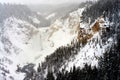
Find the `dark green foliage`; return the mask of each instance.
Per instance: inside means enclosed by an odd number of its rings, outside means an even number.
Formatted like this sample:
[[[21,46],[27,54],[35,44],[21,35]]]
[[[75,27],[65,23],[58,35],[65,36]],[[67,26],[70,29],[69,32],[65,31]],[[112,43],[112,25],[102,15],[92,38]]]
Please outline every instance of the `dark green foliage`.
[[[48,72],[47,76],[45,80],[55,80],[54,75],[53,77],[53,73],[48,71]]]
[[[74,41],[70,43],[72,44],[67,46],[68,47],[64,46],[59,48],[52,54],[46,57],[46,61],[43,63],[42,64],[42,68],[46,69],[44,68],[54,66],[55,73],[62,65],[64,65],[64,64],[67,59],[68,61],[70,57],[74,57],[74,55],[75,55],[79,52],[80,48],[81,47],[83,46],[79,46],[82,44],[78,41],[77,43],[77,40],[74,44]]]
[[[113,45],[109,52],[107,52],[104,54],[104,58],[100,61],[100,67],[102,71],[103,69],[103,75],[105,76],[103,76],[105,80],[119,80],[120,78],[120,40],[119,36],[120,36],[118,33],[117,39],[117,43],[118,41],[117,45]]]
[[[85,64],[84,68],[80,69],[79,67],[77,68],[74,66],[69,72],[64,70],[64,69],[61,71],[59,71],[59,68],[63,65],[67,59],[69,63],[69,57],[74,57],[75,54],[77,54],[81,47],[82,47],[86,44],[82,45],[79,41],[71,45],[73,46],[62,47],[58,48],[54,53],[46,57],[46,61],[41,65],[41,72],[40,69],[40,65],[38,68],[38,73],[36,76],[40,78],[34,80],[44,80],[39,77],[39,75],[44,75],[45,71],[43,71],[47,68],[48,69],[47,76],[45,79],[46,80],[120,80],[120,36],[120,22],[119,24],[120,19],[119,12],[120,12],[118,4],[120,0],[99,0],[99,1],[95,3],[95,4],[85,10],[83,14],[83,18],[84,20],[88,18],[89,16],[93,21],[97,18],[102,15],[104,15],[105,20],[107,16],[107,18],[112,22],[114,23],[111,27],[111,24],[108,29],[109,29],[106,33],[102,35],[102,42],[106,41],[107,40],[111,37],[113,37],[114,43],[113,43],[111,48],[110,49],[108,48],[107,52],[106,52],[102,55],[104,56],[100,58],[99,62],[98,67],[91,67],[91,65],[89,65]],[[50,70],[53,69],[53,72]]]
[[[70,70],[70,72],[62,70],[64,71],[57,73],[56,78],[57,76],[56,80],[99,80],[99,76],[97,75],[99,75],[99,71],[96,67],[92,68],[91,67],[90,65],[85,64],[85,67],[83,69],[77,68],[74,66],[73,69]],[[49,80],[49,79],[48,78],[48,80]]]
[[[101,16],[102,15],[109,17],[109,18],[111,22],[113,18],[112,17],[114,13],[115,15],[116,11],[120,10],[120,0],[99,0],[98,2],[94,3],[91,7],[87,7],[87,8],[83,13],[83,20],[87,22],[88,22],[88,18],[92,19],[91,20],[91,23],[95,21],[94,20]]]
[[[120,80],[120,37],[118,40],[118,45],[113,45],[115,46],[111,48],[110,51],[105,53],[103,57],[103,58],[100,59],[99,66],[98,68],[94,67],[90,67],[92,66],[90,65],[85,64],[84,68],[80,69],[79,66],[77,69],[74,65],[73,69],[70,70],[70,72],[62,70],[62,72],[58,72],[56,75],[57,79],[56,77],[56,80]]]
[[[85,22],[89,16],[92,20],[92,22],[96,19],[102,15],[104,15],[104,18],[108,17],[109,21],[114,23],[111,27],[111,24],[109,30],[107,30],[107,34],[103,34],[102,37],[102,41],[107,40],[108,40],[108,38],[112,37],[115,39],[113,39],[115,43],[113,43],[111,48],[107,50],[107,51],[99,61],[99,63],[98,68],[95,67],[91,68],[91,66],[86,64],[84,68],[82,69],[74,67],[69,71],[71,72],[65,71],[59,72],[56,74],[57,76],[56,80],[120,80],[120,37],[119,39],[120,33],[120,22],[119,24],[120,18],[119,14],[120,10],[119,6],[120,4],[120,0],[99,0],[99,1],[95,3],[95,4],[90,7],[86,9],[87,10],[83,12],[83,18]]]
[[[39,62],[39,65],[37,69],[37,72],[40,72],[41,71],[41,67]]]

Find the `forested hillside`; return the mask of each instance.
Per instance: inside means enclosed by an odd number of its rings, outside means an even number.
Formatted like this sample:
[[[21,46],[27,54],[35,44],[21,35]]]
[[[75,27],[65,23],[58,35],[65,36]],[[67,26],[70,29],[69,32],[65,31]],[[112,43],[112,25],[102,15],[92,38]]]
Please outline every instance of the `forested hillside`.
[[[12,4],[0,4],[0,42],[0,80],[120,80],[120,23],[120,0],[96,0],[94,1],[90,1],[84,2],[79,5],[78,4],[73,6],[67,6],[66,10],[62,12],[64,7],[53,11],[47,17],[39,12],[32,11],[28,7],[24,5]]]
[[[114,39],[114,43],[113,43],[111,48],[104,53],[102,57],[99,58],[99,62],[98,67],[91,67],[91,65],[87,64],[84,65],[84,68],[77,67],[73,66],[73,68],[71,68],[70,72],[65,70],[66,69],[62,69],[62,71],[56,71],[58,72],[55,77],[55,72],[51,71],[48,70],[48,72],[47,76],[45,80],[119,80],[120,78],[120,37],[119,39],[120,33],[120,1],[118,0],[98,0],[100,1],[96,2],[91,6],[86,8],[86,9],[83,13],[83,21],[85,22],[89,20],[90,17],[91,23],[93,23],[98,17],[102,16],[107,20],[109,21],[109,28],[107,30],[107,34],[103,34],[102,37],[102,41],[104,42],[108,38],[112,36]],[[70,53],[71,52],[66,52],[66,54]],[[58,57],[58,60],[62,59]],[[65,60],[65,59],[63,56],[62,58]],[[68,51],[72,50],[72,48],[69,50]],[[56,59],[55,61],[57,61],[57,57]],[[54,61],[52,62],[56,63]],[[50,59],[51,60],[54,58]],[[106,24],[105,26],[107,26]],[[66,48],[65,50],[67,50]],[[62,54],[64,54],[63,52]],[[75,47],[74,48],[75,50]],[[57,54],[57,51],[56,52]]]

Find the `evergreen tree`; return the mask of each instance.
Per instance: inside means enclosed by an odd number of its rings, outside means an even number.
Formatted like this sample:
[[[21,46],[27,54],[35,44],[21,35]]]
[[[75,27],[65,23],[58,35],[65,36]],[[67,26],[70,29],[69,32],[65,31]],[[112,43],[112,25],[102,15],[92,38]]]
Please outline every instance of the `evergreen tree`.
[[[47,76],[45,80],[55,80],[53,73],[53,72],[48,71],[48,72]]]
[[[39,65],[37,69],[37,72],[40,72],[41,71],[41,67],[39,62]]]

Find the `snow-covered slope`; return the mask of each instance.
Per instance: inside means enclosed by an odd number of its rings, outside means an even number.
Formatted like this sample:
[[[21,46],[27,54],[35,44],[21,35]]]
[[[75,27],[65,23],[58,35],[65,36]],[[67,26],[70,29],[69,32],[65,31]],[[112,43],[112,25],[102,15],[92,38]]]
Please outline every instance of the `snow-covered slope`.
[[[113,40],[112,38],[107,39],[109,40],[105,42],[107,43],[104,43],[104,44],[99,41],[101,40],[99,34],[100,33],[96,33],[90,41],[82,48],[81,48],[79,53],[75,57],[70,59],[70,62],[66,62],[65,66],[66,64],[66,67],[67,65],[66,70],[70,71],[71,68],[73,68],[73,66],[79,67],[83,68],[86,63],[94,67],[94,66],[98,66],[98,62],[99,58],[104,54],[102,53],[105,53],[108,49],[109,51],[111,44],[112,46]],[[96,40],[94,42],[91,40]],[[98,43],[97,41],[98,38]]]
[[[102,57],[105,52],[109,52],[109,51],[115,40],[112,39],[114,39],[113,36],[110,37],[104,41],[103,41],[102,37],[103,39],[102,35],[104,35],[108,33],[106,30],[106,28],[109,28],[109,24],[110,26],[108,19],[105,20],[104,18],[100,17],[91,25],[92,26],[85,24],[81,23],[82,26],[80,26],[82,30],[83,32],[84,30],[83,34],[81,31],[80,35],[82,34],[82,38],[81,39],[81,35],[79,39],[80,40],[82,40],[83,37],[89,34],[91,34],[91,37],[87,39],[87,43],[82,47],[81,47],[79,52],[78,53],[78,54],[71,58],[67,61],[66,61],[65,65],[62,66],[61,69],[65,68],[66,70],[70,71],[71,67],[72,69],[74,65],[75,66],[78,67],[83,68],[86,63],[92,66],[98,66],[98,61],[100,58],[101,57]],[[78,35],[79,37],[79,34]]]
[[[1,77],[4,76],[3,78],[5,78],[8,80],[12,80],[13,77],[16,80],[20,76],[19,80],[21,80],[24,78],[24,74],[16,72],[17,68],[17,65],[24,66],[24,65],[29,63],[33,63],[37,64],[43,61],[45,61],[44,60],[46,56],[51,54],[58,48],[62,46],[66,46],[71,43],[71,41],[77,37],[78,30],[77,30],[79,23],[79,17],[81,14],[83,10],[84,9],[79,9],[77,12],[77,14],[73,13],[71,13],[67,19],[60,19],[56,20],[54,24],[53,23],[50,27],[42,28],[37,28],[31,24],[25,21],[18,19],[14,17],[7,18],[4,22],[4,24],[0,30],[1,31],[0,36],[0,57],[0,73]],[[81,12],[78,12],[79,11]]]
[[[109,25],[109,21],[105,21],[104,18],[98,18],[90,27],[90,24],[88,23],[82,23],[81,17],[83,16],[81,15],[84,9],[85,8],[82,8],[70,13],[67,18],[60,18],[55,21],[50,27],[37,28],[30,23],[27,22],[16,18],[14,17],[7,18],[4,22],[2,27],[0,30],[0,74],[1,80],[4,80],[5,77],[8,80],[13,80],[11,79],[18,80],[18,77],[20,77],[19,80],[23,80],[23,79],[25,75],[22,73],[20,73],[16,72],[18,64],[21,67],[25,65],[30,63],[34,63],[35,65],[39,65],[37,64],[45,61],[45,57],[52,54],[57,48],[64,46],[71,45],[71,42],[74,40],[82,40],[83,37],[88,37],[87,39],[87,43],[82,47],[80,49],[79,53],[73,57],[68,61],[66,61],[65,65],[62,66],[61,69],[65,67],[67,65],[66,70],[70,70],[70,68],[74,66],[83,67],[85,62],[86,63],[90,64],[93,66],[97,66],[98,62],[98,58],[105,52],[109,49],[112,44],[113,40],[112,36],[103,43],[102,40],[101,35],[102,37],[102,31],[104,31],[106,27],[104,25],[108,26]],[[35,23],[41,23],[36,18],[32,18]]]
[[[27,40],[28,42],[35,33],[36,33],[37,29],[30,24],[24,21],[17,19],[13,17],[11,17],[7,19],[4,22],[4,24],[1,29],[0,42],[1,45],[0,46],[1,46],[0,53],[1,54],[0,57],[1,68],[2,72],[1,72],[2,74],[7,71],[8,71],[8,75],[10,75],[6,77],[12,78],[11,77],[11,76],[15,76],[16,75],[15,71],[17,67],[15,66],[19,64],[19,62],[21,62],[18,57],[19,54],[23,52],[25,47],[27,43]],[[21,58],[25,57],[27,57],[23,55]],[[8,78],[6,79],[10,80]]]

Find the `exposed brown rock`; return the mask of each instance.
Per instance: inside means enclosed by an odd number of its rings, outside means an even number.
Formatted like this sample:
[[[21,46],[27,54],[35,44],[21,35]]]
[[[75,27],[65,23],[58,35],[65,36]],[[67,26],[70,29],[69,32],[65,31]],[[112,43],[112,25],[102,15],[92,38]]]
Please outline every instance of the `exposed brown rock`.
[[[99,31],[100,30],[100,26],[98,21],[97,21],[92,28],[92,31],[95,33]]]
[[[87,34],[89,35],[86,35],[87,40],[92,38],[94,36],[91,34]]]

